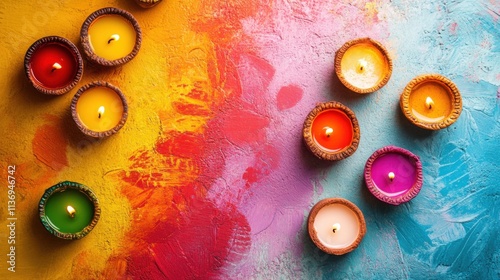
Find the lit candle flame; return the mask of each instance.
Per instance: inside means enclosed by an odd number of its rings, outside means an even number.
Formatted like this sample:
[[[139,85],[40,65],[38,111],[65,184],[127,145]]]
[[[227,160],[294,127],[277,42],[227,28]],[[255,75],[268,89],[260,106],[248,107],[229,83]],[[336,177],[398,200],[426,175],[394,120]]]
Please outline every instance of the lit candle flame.
[[[120,37],[118,34],[114,34],[112,35],[111,36],[109,40],[108,39],[108,44],[109,44],[113,41],[117,41],[121,38]]]
[[[98,118],[101,118],[105,111],[105,107],[104,106],[100,106],[98,110]]]
[[[359,71],[362,72],[364,71],[367,65],[367,61],[364,59],[360,59],[359,62]]]
[[[388,175],[388,179],[389,177],[390,181],[393,181],[395,178],[395,173],[393,172],[389,172]]]
[[[75,216],[76,210],[71,206],[67,206],[67,209],[66,209],[69,215],[73,218]]]
[[[333,132],[333,129],[329,127],[325,127],[324,130],[325,128],[325,135],[328,137],[330,137]]]
[[[336,231],[341,229],[341,227],[339,223],[335,223],[332,228],[333,233],[336,233]]]
[[[61,69],[63,67],[58,63],[54,63],[52,67],[51,73],[52,71],[53,73],[53,71]]]
[[[426,107],[427,105],[428,109],[432,109],[432,107],[434,104],[434,102],[431,97],[427,97],[426,100]]]

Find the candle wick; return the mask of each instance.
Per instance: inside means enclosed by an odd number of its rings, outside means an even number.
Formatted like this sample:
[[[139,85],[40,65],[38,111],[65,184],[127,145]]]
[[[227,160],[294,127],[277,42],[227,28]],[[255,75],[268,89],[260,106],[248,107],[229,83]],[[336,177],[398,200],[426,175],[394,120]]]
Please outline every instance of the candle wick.
[[[329,138],[333,132],[333,129],[329,127],[325,127],[324,130],[325,128],[325,133],[326,137],[327,137]]]
[[[367,61],[364,59],[360,59],[359,62],[359,66],[360,66],[359,68],[360,72],[363,72],[365,68],[367,65]]]
[[[76,213],[76,210],[71,206],[67,206],[67,209],[66,209],[71,218],[74,218]]]
[[[118,34],[114,34],[112,35],[111,36],[109,40],[108,39],[108,44],[109,44],[113,41],[117,41],[121,38],[120,37]]]
[[[105,112],[105,108],[104,106],[100,106],[98,110],[98,118],[100,119],[104,113]]]
[[[389,178],[391,182],[395,179],[395,173],[393,172],[389,172],[388,174],[388,178]]]
[[[432,107],[434,104],[434,102],[431,97],[427,97],[426,100],[426,104],[428,108],[428,109],[432,109]]]
[[[62,66],[58,63],[54,63],[52,67],[52,68],[51,72],[55,72],[53,71],[58,70],[62,68]]]
[[[336,233],[337,230],[340,230],[341,227],[339,223],[335,223],[332,228],[333,233]]]

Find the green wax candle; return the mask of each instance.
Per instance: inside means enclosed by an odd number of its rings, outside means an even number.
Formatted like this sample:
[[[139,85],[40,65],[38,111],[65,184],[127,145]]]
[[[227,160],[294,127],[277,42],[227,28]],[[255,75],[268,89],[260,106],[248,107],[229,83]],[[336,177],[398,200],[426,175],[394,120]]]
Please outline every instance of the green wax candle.
[[[48,219],[48,221],[54,228],[63,233],[77,233],[84,229],[92,221],[94,214],[94,206],[92,202],[88,197],[88,196],[80,191],[73,189],[67,189],[65,190],[53,193],[47,200],[45,207],[45,213]],[[71,206],[75,211],[73,215],[68,212],[68,206]]]
[[[39,213],[40,219],[44,227],[52,234],[57,237],[65,239],[79,239],[84,237],[92,230],[99,220],[100,214],[100,209],[98,200],[94,193],[87,187],[75,182],[65,181],[57,184],[47,189],[40,200],[39,207]]]

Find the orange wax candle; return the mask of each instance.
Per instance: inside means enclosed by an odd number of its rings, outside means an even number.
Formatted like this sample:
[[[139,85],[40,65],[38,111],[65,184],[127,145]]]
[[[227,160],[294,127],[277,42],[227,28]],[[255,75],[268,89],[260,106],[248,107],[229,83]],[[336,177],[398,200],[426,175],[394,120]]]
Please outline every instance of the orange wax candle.
[[[401,97],[400,104],[405,116],[413,123],[420,127],[433,130],[440,129],[448,126],[455,122],[461,112],[462,104],[460,94],[455,85],[448,79],[440,75],[433,74],[416,77],[406,87]]]
[[[118,131],[125,123],[127,116],[127,104],[125,98],[119,89],[108,83],[102,82],[95,82],[81,88],[73,98],[71,107],[74,120],[82,131],[89,136],[98,137],[108,136]]]
[[[346,87],[355,92],[360,93],[369,93],[378,90],[388,82],[392,72],[392,62],[385,48],[379,43],[369,38],[362,38],[347,42],[342,46],[336,54],[335,63],[335,71],[340,80]]]
[[[333,110],[327,110],[318,114],[312,125],[312,132],[313,138],[319,146],[328,151],[335,152],[346,148],[352,143],[353,135],[353,129],[351,121],[344,112],[335,109]]]
[[[109,66],[126,63],[136,55],[139,49],[141,42],[141,33],[139,25],[133,16],[129,13],[123,10],[115,8],[104,8],[93,13],[87,18],[82,27],[81,32],[81,40],[86,54],[90,60],[99,64]]]
[[[304,123],[303,134],[304,139],[307,146],[318,158],[329,160],[339,160],[350,156],[357,148],[360,136],[358,123],[354,113],[348,108],[341,103],[332,101],[333,102],[322,103],[315,107],[308,115]]]

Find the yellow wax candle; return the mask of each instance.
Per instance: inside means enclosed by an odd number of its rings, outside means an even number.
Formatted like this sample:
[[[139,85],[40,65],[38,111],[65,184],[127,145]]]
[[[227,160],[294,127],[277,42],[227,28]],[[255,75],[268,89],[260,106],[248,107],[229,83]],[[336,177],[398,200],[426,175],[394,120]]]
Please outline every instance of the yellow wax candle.
[[[462,100],[459,90],[453,82],[444,76],[437,74],[425,74],[414,78],[408,83],[400,97],[400,106],[406,118],[415,125],[422,128],[432,130],[438,130],[448,127],[456,121],[460,115],[462,110]]]
[[[451,94],[445,85],[437,81],[434,81],[423,83],[413,88],[413,90],[410,94],[409,101],[409,106],[411,109],[413,115],[422,121],[432,123],[440,122],[446,118],[451,114],[453,107]]]
[[[136,43],[136,32],[132,24],[122,16],[117,14],[110,14],[101,16],[95,19],[90,26],[88,31],[89,41],[91,47],[96,55],[108,60],[114,60],[122,58],[130,54],[133,50]]]
[[[364,89],[369,89],[375,87],[385,78],[386,74],[389,70],[389,66],[385,55],[374,45],[367,43],[359,43],[349,47],[343,56],[340,64],[342,73],[346,81],[357,88]]]
[[[118,93],[110,88],[103,86],[97,86],[88,89],[81,94],[76,105],[76,112],[79,119],[84,126],[89,129],[96,132],[103,132],[115,128],[120,122],[124,112],[124,104]]]

